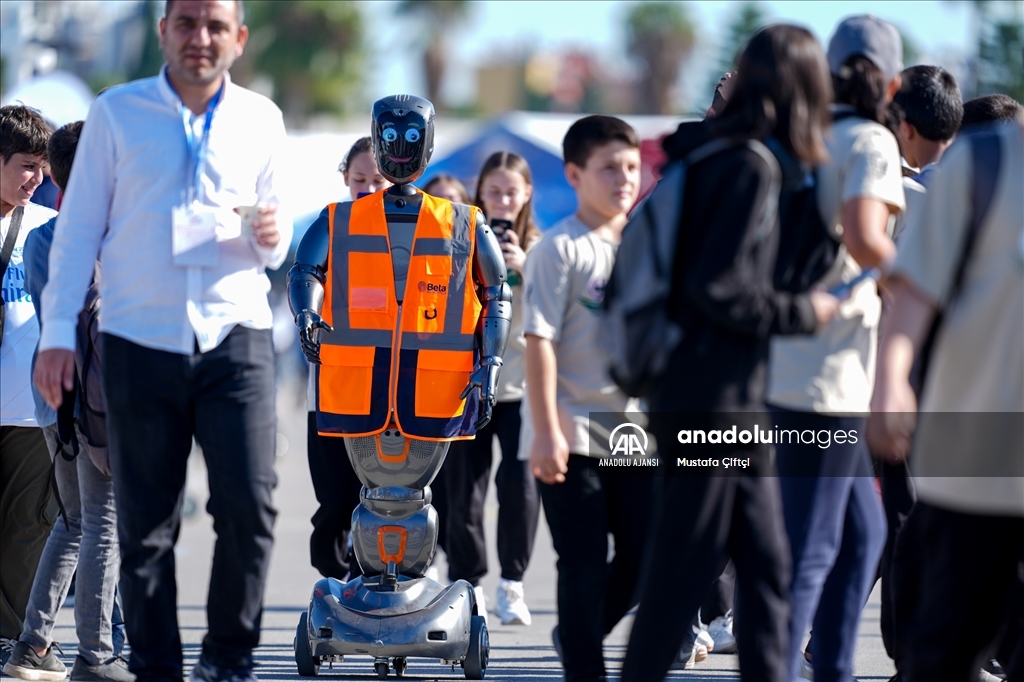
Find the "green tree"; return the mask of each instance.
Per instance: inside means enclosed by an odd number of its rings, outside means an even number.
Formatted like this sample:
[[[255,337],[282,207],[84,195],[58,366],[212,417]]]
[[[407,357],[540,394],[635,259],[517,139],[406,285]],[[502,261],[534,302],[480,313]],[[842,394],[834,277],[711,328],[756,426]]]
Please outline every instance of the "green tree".
[[[707,101],[697,103],[697,109],[709,106],[715,89],[720,79],[724,74],[733,70],[740,55],[750,38],[759,30],[768,24],[769,16],[760,4],[749,0],[741,5],[733,16],[725,31],[724,40],[720,48],[719,57],[716,67],[709,76],[709,82],[707,88]]]
[[[244,85],[261,75],[269,78],[273,86],[273,97],[291,123],[301,123],[314,113],[343,114],[360,106],[363,65],[363,24],[360,12],[355,3],[326,0],[281,1],[273,0],[251,0],[246,3],[246,22],[250,30],[250,38],[244,54],[232,70],[233,77]]]
[[[453,30],[458,23],[465,19],[470,9],[469,0],[402,0],[397,6],[397,13],[417,19],[423,28],[422,63],[426,86],[426,96],[439,111],[447,108],[442,96],[441,91],[448,64],[448,41],[456,34]]]
[[[1024,101],[1024,9],[1020,3],[997,3],[990,0],[965,0],[972,10],[972,25],[976,46],[976,52],[971,61],[971,72],[966,82],[960,84],[965,99],[993,93],[1007,94],[1018,101]]]
[[[158,21],[163,15],[163,9],[164,3],[159,0],[146,0],[142,12],[145,29],[145,35],[142,52],[138,65],[129,74],[128,80],[133,80],[150,77],[158,74],[165,60],[159,42]]]
[[[643,71],[639,84],[639,113],[660,114],[670,114],[672,109],[671,96],[683,67],[691,55],[695,41],[695,28],[682,2],[638,2],[632,5],[626,17],[627,43],[629,54],[638,59],[642,66]]]
[[[1024,23],[1010,19],[1003,19],[985,23],[978,47],[978,74],[977,95],[1001,93],[1011,96],[1019,102],[1024,102]]]

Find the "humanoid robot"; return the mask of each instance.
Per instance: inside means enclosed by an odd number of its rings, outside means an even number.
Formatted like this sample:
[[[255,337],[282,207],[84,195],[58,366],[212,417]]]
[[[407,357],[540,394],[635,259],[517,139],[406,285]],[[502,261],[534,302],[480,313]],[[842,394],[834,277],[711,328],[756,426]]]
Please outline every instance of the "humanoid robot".
[[[433,150],[434,110],[429,100],[399,94],[378,100],[372,107],[372,149],[379,170],[394,186],[350,203],[329,204],[302,238],[288,277],[289,297],[304,354],[317,369],[317,432],[344,438],[347,454],[363,486],[352,523],[353,550],[364,575],[345,583],[328,577],[314,585],[309,611],[301,616],[296,635],[296,659],[301,675],[316,675],[321,663],[348,654],[370,655],[381,680],[392,669],[403,677],[410,657],[432,657],[450,666],[461,665],[468,679],[483,679],[489,653],[487,630],[471,585],[464,580],[445,587],[424,576],[435,551],[438,522],[429,485],[443,464],[451,440],[470,438],[490,420],[497,382],[511,322],[511,293],[499,244],[478,209],[423,194],[410,184],[423,174]]]

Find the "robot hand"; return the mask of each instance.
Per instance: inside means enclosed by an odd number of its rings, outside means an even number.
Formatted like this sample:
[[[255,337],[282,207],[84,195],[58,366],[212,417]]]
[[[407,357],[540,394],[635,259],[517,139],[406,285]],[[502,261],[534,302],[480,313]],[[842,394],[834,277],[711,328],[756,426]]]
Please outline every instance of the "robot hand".
[[[460,396],[463,399],[467,398],[474,388],[479,388],[481,394],[480,409],[480,415],[474,427],[478,431],[486,426],[491,420],[493,407],[496,402],[496,391],[499,372],[502,362],[500,358],[495,356],[484,357],[481,366],[471,374],[469,383]]]
[[[319,314],[307,309],[302,311],[295,317],[295,323],[298,328],[301,347],[302,352],[310,363],[321,364],[320,355],[320,342],[319,337],[321,328],[333,333],[333,328],[325,322]]]

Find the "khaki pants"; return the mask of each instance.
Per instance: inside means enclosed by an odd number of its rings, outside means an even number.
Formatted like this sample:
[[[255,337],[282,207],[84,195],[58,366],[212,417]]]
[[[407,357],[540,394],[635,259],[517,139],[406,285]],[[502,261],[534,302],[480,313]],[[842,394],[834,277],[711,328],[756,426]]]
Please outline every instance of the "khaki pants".
[[[51,458],[41,428],[4,426],[0,430],[0,546],[4,547],[0,555],[0,637],[16,640],[21,632],[26,608],[40,556],[58,514],[58,508],[50,489]]]

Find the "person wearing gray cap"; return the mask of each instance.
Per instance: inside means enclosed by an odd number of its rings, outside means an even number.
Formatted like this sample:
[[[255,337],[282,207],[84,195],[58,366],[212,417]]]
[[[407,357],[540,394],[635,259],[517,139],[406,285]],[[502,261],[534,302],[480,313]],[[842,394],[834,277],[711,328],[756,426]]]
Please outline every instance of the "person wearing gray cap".
[[[826,143],[830,160],[816,171],[816,200],[823,223],[844,246],[834,266],[818,283],[827,290],[850,284],[848,295],[833,320],[809,337],[772,338],[768,403],[777,429],[861,433],[857,442],[832,443],[811,461],[807,449],[786,441],[775,444],[784,513],[792,560],[790,637],[787,682],[812,676],[818,682],[849,682],[861,611],[872,584],[885,539],[885,518],[872,481],[870,459],[862,438],[872,390],[881,302],[873,278],[857,278],[863,272],[877,267],[884,273],[897,252],[890,236],[894,218],[905,207],[898,142],[884,124],[887,106],[901,85],[902,45],[897,28],[872,16],[855,16],[842,20],[828,46],[827,55],[835,92],[833,133]],[[814,633],[806,661],[802,644],[813,621]]]

